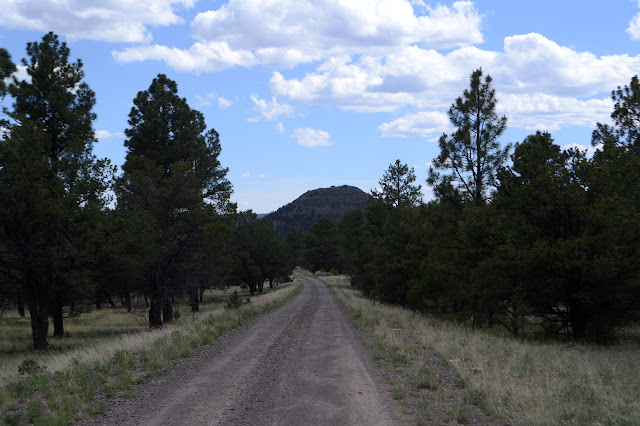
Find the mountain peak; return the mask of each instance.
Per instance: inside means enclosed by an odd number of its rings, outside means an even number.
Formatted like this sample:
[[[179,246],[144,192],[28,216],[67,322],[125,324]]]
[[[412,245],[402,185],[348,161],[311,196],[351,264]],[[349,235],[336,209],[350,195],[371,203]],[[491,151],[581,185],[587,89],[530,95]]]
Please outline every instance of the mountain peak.
[[[369,195],[357,187],[346,185],[315,189],[308,191],[303,194],[294,201],[267,215],[263,218],[272,223],[280,235],[284,236],[295,226],[299,232],[305,233],[310,229],[311,225],[323,217],[327,217],[336,222],[340,222],[345,213],[351,210],[359,209],[363,210],[366,205]]]

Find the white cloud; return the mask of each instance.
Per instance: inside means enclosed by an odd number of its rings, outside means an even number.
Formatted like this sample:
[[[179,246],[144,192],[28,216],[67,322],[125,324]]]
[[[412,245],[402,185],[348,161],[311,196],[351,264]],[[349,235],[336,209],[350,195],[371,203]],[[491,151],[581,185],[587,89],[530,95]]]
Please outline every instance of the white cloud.
[[[218,97],[217,100],[218,107],[221,109],[226,109],[233,105],[232,101],[229,100],[223,97]]]
[[[187,9],[193,7],[195,0],[104,0],[99,2],[82,0],[31,0],[27,1],[17,0],[4,0],[2,4],[2,12],[0,16],[0,26],[12,29],[23,29],[54,32],[65,35],[72,39],[88,39],[115,42],[149,42],[152,38],[148,30],[148,26],[166,26],[182,23],[183,19],[176,13],[181,8]]]
[[[474,47],[464,47],[445,53],[413,46],[399,48],[385,57],[361,56],[354,60],[350,57],[331,58],[300,78],[287,78],[280,72],[274,72],[270,81],[272,91],[279,96],[300,102],[322,104],[360,111],[390,111],[409,106],[416,110],[445,111],[468,85],[469,76],[474,69],[480,67],[494,78],[494,86],[497,90],[498,105],[510,118],[510,126],[529,128],[545,125],[550,130],[572,125],[585,125],[604,120],[611,113],[610,91],[619,85],[627,84],[640,67],[640,56],[616,55],[599,57],[589,52],[578,52],[573,49],[559,45],[538,34],[533,33],[505,38],[504,52],[485,51]],[[390,123],[382,130],[392,131]]]
[[[219,97],[215,92],[211,92],[204,95],[195,95],[196,101],[196,107],[200,108],[207,107],[211,106],[215,101],[219,109],[225,109],[231,106],[232,102],[228,100],[223,97]]]
[[[375,54],[411,44],[440,48],[449,48],[479,43],[484,40],[480,29],[482,19],[471,1],[458,1],[449,6],[426,7],[426,14],[417,16],[409,0],[370,0],[348,1],[322,0],[284,0],[274,1],[252,0],[231,0],[218,9],[199,13],[191,23],[191,35],[198,40],[190,49],[184,50],[159,45],[130,48],[113,54],[120,61],[127,62],[146,59],[163,60],[178,71],[209,72],[235,66],[251,66],[261,63],[276,63],[290,67],[336,55],[363,53]]]
[[[622,82],[628,82],[640,67],[640,56],[616,55],[599,57],[589,52],[577,52],[571,48],[559,45],[539,34],[530,34],[508,37],[504,41],[504,53],[499,56],[495,65],[494,76],[504,89],[515,92],[529,92],[533,90],[561,96],[588,96],[604,91],[609,92]]]
[[[284,0],[274,1],[252,0],[232,0],[220,8],[197,14],[192,24],[191,32],[193,37],[202,41],[225,41],[236,48],[253,50],[274,48],[313,52],[311,56],[323,56],[328,52],[356,47],[386,46],[422,43],[437,47],[451,47],[482,42],[483,38],[480,30],[481,18],[470,1],[455,1],[451,7],[441,6],[427,9],[428,14],[418,17],[408,0],[370,0],[348,1],[320,0]]]
[[[626,30],[627,34],[634,40],[640,40],[640,13],[638,13],[631,19],[629,23],[629,27]],[[637,2],[638,6],[639,8],[640,6],[640,1]]]
[[[7,77],[4,81],[7,85],[8,84],[12,83],[14,78],[18,81],[24,81],[28,83],[31,83],[32,79],[30,75],[29,75],[27,71],[27,67],[23,65],[16,65],[16,70],[11,76]]]
[[[640,13],[639,13],[629,22],[629,26],[626,31],[633,40],[640,40]]]
[[[213,93],[208,93],[204,95],[195,94],[196,101],[195,103],[196,107],[200,108],[209,107],[215,100],[217,96],[216,93],[211,92]]]
[[[119,62],[125,63],[152,60],[163,61],[178,71],[189,72],[196,72],[219,71],[236,66],[251,66],[256,64],[257,60],[251,51],[245,50],[232,50],[226,42],[213,42],[203,43],[197,42],[189,50],[185,50],[158,45],[132,47],[119,51],[112,51],[113,57]]]
[[[610,98],[582,100],[537,93],[535,94],[513,94],[501,96],[501,101],[498,105],[497,111],[508,116],[508,126],[532,130],[539,130],[554,131],[564,127],[575,125],[594,126],[596,122],[608,122],[613,107],[613,103]]]
[[[296,128],[292,133],[291,137],[297,139],[298,144],[306,147],[311,148],[323,146],[330,146],[332,143],[329,136],[328,132],[322,130],[318,130],[310,128]]]
[[[413,114],[409,114],[388,123],[384,123],[378,127],[384,137],[400,137],[417,136],[422,137],[433,136],[436,134],[445,132],[449,126],[449,119],[446,113],[435,111],[421,112]]]
[[[111,132],[107,130],[97,130],[96,129],[95,134],[98,139],[104,139],[118,137],[118,138],[122,138],[124,137],[122,133],[118,132]]]
[[[270,102],[266,100],[260,99],[253,95],[250,96],[255,105],[254,110],[260,115],[248,119],[248,121],[252,121],[252,122],[264,120],[270,121],[274,120],[283,115],[291,115],[294,111],[290,104],[278,104],[276,98],[272,97]]]
[[[591,145],[587,146],[581,144],[573,143],[574,144],[570,144],[562,146],[562,150],[567,150],[572,148],[585,153],[585,155],[589,158],[593,156],[593,155],[596,151],[600,151],[603,149],[603,145],[601,144],[594,146]]]

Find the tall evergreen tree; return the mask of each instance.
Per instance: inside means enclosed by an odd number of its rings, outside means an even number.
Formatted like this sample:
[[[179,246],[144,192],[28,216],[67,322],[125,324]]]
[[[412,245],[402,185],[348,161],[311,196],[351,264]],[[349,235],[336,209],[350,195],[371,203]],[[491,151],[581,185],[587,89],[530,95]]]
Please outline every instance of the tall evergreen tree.
[[[6,96],[7,90],[7,85],[5,80],[9,78],[16,70],[16,65],[12,61],[11,56],[7,50],[3,48],[0,48],[0,99]]]
[[[637,75],[631,79],[629,86],[619,87],[613,91],[611,96],[614,103],[614,109],[611,115],[613,126],[607,124],[597,123],[597,129],[593,132],[592,143],[594,146],[599,144],[608,145],[613,145],[624,147],[632,152],[636,155],[640,156],[640,81]]]
[[[222,168],[219,160],[220,146],[219,136],[214,129],[207,131],[204,116],[198,111],[191,109],[184,98],[179,98],[177,84],[160,73],[152,82],[148,90],[139,92],[134,100],[128,121],[129,127],[125,130],[127,154],[123,167],[124,173],[119,183],[119,205],[126,209],[147,211],[153,219],[155,230],[154,238],[160,254],[149,268],[147,292],[151,298],[149,317],[150,327],[157,327],[172,320],[172,297],[181,292],[180,281],[185,263],[198,245],[200,227],[211,219],[212,213],[224,214],[234,208],[230,201],[231,185],[226,178],[227,168]]]
[[[3,256],[22,277],[25,297],[30,311],[34,345],[39,349],[47,346],[48,318],[50,314],[54,317],[54,335],[62,335],[62,307],[79,287],[73,285],[77,270],[77,263],[83,253],[81,233],[86,231],[86,224],[103,207],[103,194],[108,184],[108,161],[96,161],[91,151],[95,137],[93,128],[95,95],[83,80],[82,62],[69,63],[69,48],[52,33],[47,33],[40,42],[27,43],[27,59],[21,60],[30,78],[26,81],[19,81],[14,77],[7,89],[14,101],[12,109],[7,112],[10,122],[0,150],[0,198],[7,201],[0,206],[1,223],[0,238],[7,247],[9,256]]]
[[[305,257],[313,272],[320,270],[329,271],[333,269],[339,270],[342,263],[340,249],[340,236],[337,223],[325,217],[313,224],[306,238],[306,244]]]
[[[443,134],[439,140],[440,153],[433,161],[427,182],[434,187],[435,194],[440,199],[447,199],[461,205],[468,203],[478,206],[484,205],[490,197],[489,190],[496,185],[496,171],[508,157],[509,147],[501,148],[498,139],[506,128],[507,116],[498,116],[495,111],[497,102],[492,84],[492,78],[488,75],[482,81],[483,69],[477,69],[471,74],[470,85],[449,109],[449,118],[456,130],[450,135]]]
[[[421,186],[414,183],[416,179],[414,168],[409,168],[407,164],[402,164],[398,158],[394,163],[391,164],[379,182],[381,189],[380,191],[373,190],[372,194],[374,198],[382,200],[391,208],[397,208],[401,206],[416,206],[422,201]]]

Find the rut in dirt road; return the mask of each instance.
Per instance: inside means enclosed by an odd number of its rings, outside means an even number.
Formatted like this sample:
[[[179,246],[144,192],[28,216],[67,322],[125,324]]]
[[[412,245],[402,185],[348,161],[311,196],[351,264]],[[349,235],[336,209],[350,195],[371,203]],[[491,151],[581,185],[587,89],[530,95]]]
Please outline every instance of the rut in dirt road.
[[[253,424],[288,425],[324,424],[331,425],[387,425],[395,423],[396,416],[389,400],[379,389],[371,361],[346,312],[323,282],[296,273],[303,284],[300,294],[285,306],[260,317],[202,349],[200,355],[178,361],[169,375],[152,379],[134,388],[135,398],[109,400],[105,413],[83,424],[190,425],[249,425]]]

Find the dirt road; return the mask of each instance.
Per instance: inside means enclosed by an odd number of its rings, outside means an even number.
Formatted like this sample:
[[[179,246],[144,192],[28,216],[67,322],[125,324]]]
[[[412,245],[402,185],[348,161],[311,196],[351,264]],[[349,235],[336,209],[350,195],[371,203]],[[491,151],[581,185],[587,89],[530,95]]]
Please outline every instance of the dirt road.
[[[372,364],[346,312],[322,281],[297,274],[304,286],[298,296],[282,308],[262,316],[204,348],[198,356],[179,360],[169,375],[152,379],[134,388],[136,398],[116,398],[108,401],[105,413],[83,424],[190,425],[311,425],[315,424],[338,425],[383,425],[394,424],[396,417],[389,399],[380,391]]]

